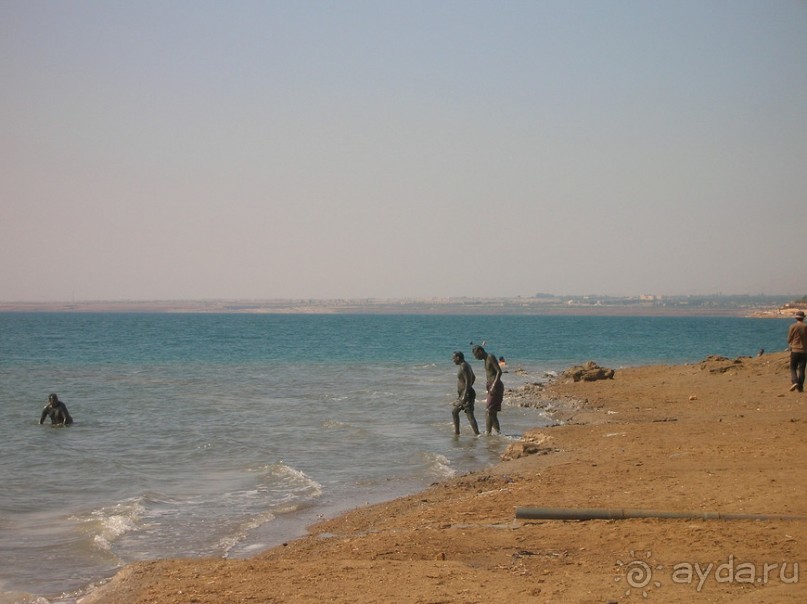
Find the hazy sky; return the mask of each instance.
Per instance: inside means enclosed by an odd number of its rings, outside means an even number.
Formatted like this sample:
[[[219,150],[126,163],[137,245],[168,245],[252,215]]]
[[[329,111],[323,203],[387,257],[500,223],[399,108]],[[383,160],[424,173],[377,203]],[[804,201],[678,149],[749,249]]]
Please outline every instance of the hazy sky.
[[[0,301],[236,298],[331,298],[598,294],[807,293],[807,2],[803,0],[471,1],[71,1],[1,0],[0,22]]]

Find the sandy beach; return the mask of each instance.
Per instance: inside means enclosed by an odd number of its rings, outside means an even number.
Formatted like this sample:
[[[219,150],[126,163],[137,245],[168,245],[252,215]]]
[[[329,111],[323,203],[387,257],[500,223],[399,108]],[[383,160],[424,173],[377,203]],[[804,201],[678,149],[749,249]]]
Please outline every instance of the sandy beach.
[[[590,382],[557,381],[546,387],[507,392],[506,400],[526,405],[554,404],[560,409],[557,426],[528,432],[509,452],[526,454],[493,467],[433,485],[423,492],[378,505],[360,508],[310,527],[309,534],[247,560],[189,559],[132,563],[81,603],[355,602],[359,603],[562,602],[598,603],[640,601],[675,602],[807,602],[807,520],[779,519],[771,516],[807,516],[805,457],[807,453],[807,395],[790,392],[786,353],[730,360],[713,358],[685,366],[651,366],[617,370],[613,379]],[[765,520],[648,518],[576,521],[517,519],[517,507],[596,508],[676,512],[765,515]],[[506,406],[500,420],[506,429]]]

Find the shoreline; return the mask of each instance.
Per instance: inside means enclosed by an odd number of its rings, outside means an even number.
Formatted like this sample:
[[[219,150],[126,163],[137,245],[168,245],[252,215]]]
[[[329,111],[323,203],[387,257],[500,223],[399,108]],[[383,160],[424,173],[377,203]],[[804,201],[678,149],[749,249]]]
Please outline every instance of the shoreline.
[[[24,301],[0,301],[0,312],[17,313],[85,313],[204,314],[290,314],[313,315],[357,314],[380,315],[436,315],[617,316],[682,316],[768,318],[779,318],[791,316],[777,304],[787,298],[774,296],[770,300],[739,302],[735,300],[717,298],[708,302],[693,303],[674,297],[664,301],[660,300],[641,301],[637,298],[590,300],[586,297],[566,298],[435,298],[413,299],[255,300],[95,300],[42,302]]]
[[[807,521],[733,521],[640,519],[580,521],[516,520],[516,507],[617,508],[729,513],[807,515],[803,492],[807,471],[797,462],[807,454],[807,396],[788,392],[787,354],[777,353],[755,358],[727,359],[711,358],[695,364],[633,367],[618,370],[612,380],[568,383],[561,379],[524,396],[536,400],[578,401],[560,425],[528,431],[510,450],[515,459],[437,483],[419,493],[352,510],[310,526],[307,535],[245,559],[189,559],[142,562],[128,565],[107,583],[78,601],[83,604],[167,602],[174,603],[237,601],[276,602],[334,601],[339,602],[619,602],[646,595],[667,602],[688,602],[700,597],[712,602],[801,602],[807,599]],[[628,573],[639,566],[654,576],[645,584]]]

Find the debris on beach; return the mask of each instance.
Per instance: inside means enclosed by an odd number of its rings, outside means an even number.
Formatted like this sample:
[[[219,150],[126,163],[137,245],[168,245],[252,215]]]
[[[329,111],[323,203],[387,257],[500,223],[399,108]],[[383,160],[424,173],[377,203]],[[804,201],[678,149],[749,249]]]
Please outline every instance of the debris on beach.
[[[589,361],[584,364],[571,367],[563,371],[560,376],[561,379],[570,379],[575,382],[584,381],[594,381],[606,379],[613,379],[615,372],[613,369],[602,367],[593,361]]]
[[[526,433],[520,441],[510,444],[500,458],[504,461],[516,459],[527,456],[539,454],[543,455],[558,451],[556,449],[545,445],[551,440],[550,436],[541,432]]]

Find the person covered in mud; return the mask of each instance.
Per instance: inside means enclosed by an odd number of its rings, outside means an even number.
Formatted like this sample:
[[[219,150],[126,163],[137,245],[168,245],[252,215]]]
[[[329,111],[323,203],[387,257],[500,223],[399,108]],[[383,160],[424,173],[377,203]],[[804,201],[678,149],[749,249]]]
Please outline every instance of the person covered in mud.
[[[72,424],[73,420],[64,402],[60,401],[56,393],[49,394],[47,405],[43,408],[39,423],[43,424],[46,418],[50,417],[52,425],[61,425],[68,426]]]
[[[459,415],[461,411],[464,411],[474,433],[474,434],[479,435],[478,423],[474,415],[474,407],[476,395],[473,385],[475,379],[475,375],[471,367],[465,360],[462,352],[457,351],[453,353],[452,361],[458,366],[457,381],[457,387],[458,397],[452,409],[452,415],[455,435],[460,435],[460,424]]]
[[[486,433],[490,434],[494,429],[496,434],[500,434],[500,427],[497,415],[501,410],[504,392],[504,387],[501,380],[502,370],[499,364],[497,357],[491,353],[486,352],[484,348],[480,345],[473,345],[472,352],[475,358],[479,360],[483,360],[486,373],[486,388],[487,392],[486,409]]]

